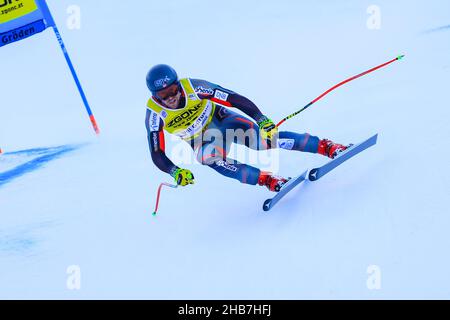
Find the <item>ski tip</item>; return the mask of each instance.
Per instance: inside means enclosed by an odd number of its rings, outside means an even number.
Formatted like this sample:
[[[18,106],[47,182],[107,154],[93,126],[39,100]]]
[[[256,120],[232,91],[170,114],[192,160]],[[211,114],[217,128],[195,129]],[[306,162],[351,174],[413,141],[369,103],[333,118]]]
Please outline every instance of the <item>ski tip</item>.
[[[378,140],[379,133],[378,135],[378,133],[374,135],[369,139],[373,145],[377,144]]]
[[[158,213],[154,212],[153,211],[152,216],[156,216],[157,214]]]
[[[401,60],[406,56],[404,55],[399,55],[397,58],[397,60]]]

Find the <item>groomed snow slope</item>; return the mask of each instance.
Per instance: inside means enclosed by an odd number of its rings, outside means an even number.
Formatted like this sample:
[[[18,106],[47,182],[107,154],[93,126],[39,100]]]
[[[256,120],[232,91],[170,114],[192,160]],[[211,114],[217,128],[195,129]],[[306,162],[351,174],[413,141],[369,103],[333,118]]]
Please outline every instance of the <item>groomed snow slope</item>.
[[[0,186],[0,298],[53,298],[243,299],[450,298],[450,213],[448,207],[450,176],[448,169],[450,46],[450,4],[443,0],[412,4],[408,1],[376,1],[381,11],[381,30],[367,29],[369,1],[329,1],[302,3],[295,1],[229,1],[221,5],[205,1],[146,1],[130,7],[108,5],[109,1],[76,1],[81,8],[82,30],[66,29],[66,9],[73,1],[48,1],[76,67],[103,134],[95,138],[64,60],[51,31],[1,49],[0,145],[6,152],[68,145],[76,148]],[[144,121],[147,92],[144,80],[148,68],[157,63],[171,63],[181,75],[213,81],[253,99],[270,118],[280,119],[303,106],[333,84],[394,57],[406,53],[406,59],[345,86],[284,125],[284,129],[310,133],[344,143],[356,142],[379,132],[379,144],[339,168],[319,182],[303,184],[268,213],[261,211],[263,201],[271,195],[263,188],[246,186],[222,177],[196,163],[182,164],[196,175],[195,186],[163,192],[159,216],[151,217],[158,183],[172,180],[153,166],[148,151]],[[279,174],[291,176],[326,160],[316,155],[280,151]],[[34,155],[22,156],[0,155],[0,173],[28,162]],[[67,290],[67,268],[74,264],[81,268],[81,290]],[[374,264],[381,272],[381,289],[369,291],[367,269]],[[178,147],[178,142],[168,139],[168,151]]]

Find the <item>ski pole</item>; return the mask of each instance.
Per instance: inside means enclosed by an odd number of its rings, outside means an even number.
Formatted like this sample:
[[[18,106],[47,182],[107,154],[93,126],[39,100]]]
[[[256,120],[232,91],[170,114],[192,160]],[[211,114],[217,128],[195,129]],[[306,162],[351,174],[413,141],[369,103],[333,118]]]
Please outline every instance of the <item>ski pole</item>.
[[[371,69],[352,77],[345,80],[339,83],[326,91],[309,103],[304,107],[298,111],[292,114],[280,121],[277,125],[277,127],[281,126],[286,120],[290,119],[299,114],[321,99],[328,94],[343,85],[349,82],[359,78],[370,73],[386,66],[396,61],[398,61],[402,59],[405,55],[401,55],[389,61]]]
[[[100,131],[95,118],[93,114],[81,84],[73,65],[66,48],[58,29],[54,24],[53,29],[55,34],[57,38],[71,73],[79,92],[90,120],[93,128],[96,134],[99,135]]]
[[[161,183],[158,189],[157,194],[155,209],[152,215],[155,216],[156,216],[158,210],[160,197],[161,193],[162,187],[165,186],[176,189],[177,187],[178,189],[178,185],[174,185],[167,183]]]

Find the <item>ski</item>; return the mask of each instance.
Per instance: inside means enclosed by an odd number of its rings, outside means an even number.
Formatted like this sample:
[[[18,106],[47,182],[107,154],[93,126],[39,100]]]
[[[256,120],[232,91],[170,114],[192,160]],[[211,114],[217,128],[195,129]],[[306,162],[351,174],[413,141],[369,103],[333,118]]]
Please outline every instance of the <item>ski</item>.
[[[305,180],[307,176],[308,170],[302,174],[288,181],[274,197],[270,199],[268,199],[264,202],[263,209],[264,211],[268,211],[289,192],[295,187],[301,183]]]
[[[378,133],[365,141],[351,147],[342,153],[337,157],[321,167],[315,168],[310,171],[308,177],[310,181],[317,181],[335,168],[351,158],[372,146],[373,146],[377,143]]]
[[[268,211],[272,209],[285,195],[308,178],[311,181],[316,181],[343,163],[350,159],[356,155],[369,148],[377,143],[378,134],[377,134],[358,144],[351,147],[342,153],[337,157],[321,167],[313,168],[311,171],[307,170],[300,175],[288,181],[274,197],[265,201],[263,205],[263,210]]]

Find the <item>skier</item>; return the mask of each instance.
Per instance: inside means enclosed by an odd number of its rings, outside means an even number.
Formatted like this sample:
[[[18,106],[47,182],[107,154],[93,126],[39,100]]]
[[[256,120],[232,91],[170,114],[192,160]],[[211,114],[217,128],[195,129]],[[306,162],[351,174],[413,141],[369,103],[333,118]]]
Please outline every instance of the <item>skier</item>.
[[[349,147],[331,141],[327,139],[320,139],[307,133],[303,134],[278,130],[273,121],[261,112],[255,104],[244,96],[207,81],[189,78],[179,79],[175,70],[168,65],[160,64],[151,68],[146,77],[147,85],[152,94],[147,104],[146,125],[150,150],[153,162],[161,170],[171,175],[179,186],[185,186],[194,183],[194,175],[190,170],[179,168],[165,155],[164,131],[178,136],[187,142],[197,154],[197,160],[202,164],[210,167],[224,176],[235,179],[245,184],[265,186],[271,191],[278,192],[288,180],[264,171],[249,165],[240,163],[227,157],[232,142],[238,143],[255,150],[265,150],[273,148],[279,148],[319,154],[332,158]],[[233,135],[232,139],[226,139],[229,129],[246,133]],[[235,108],[241,111],[254,120],[253,121],[229,109]],[[214,132],[212,140],[208,132]]]

